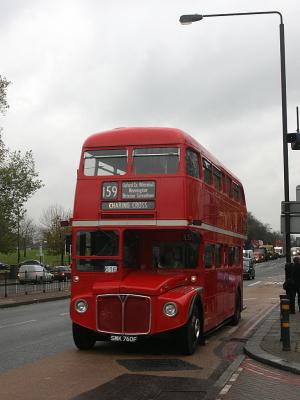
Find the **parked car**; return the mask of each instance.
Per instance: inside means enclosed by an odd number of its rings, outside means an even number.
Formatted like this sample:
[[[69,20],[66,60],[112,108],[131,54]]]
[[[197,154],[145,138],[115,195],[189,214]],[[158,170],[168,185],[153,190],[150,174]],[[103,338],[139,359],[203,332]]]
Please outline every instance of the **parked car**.
[[[4,263],[0,262],[0,269],[3,270],[9,271],[10,267],[9,265]]]
[[[53,274],[47,271],[45,267],[41,265],[31,264],[23,264],[20,268],[18,274],[18,278],[20,283],[32,282],[35,283],[48,282],[52,282],[54,278]]]
[[[19,263],[19,267],[21,267],[23,265],[42,265],[40,261],[36,260],[24,260],[26,261],[21,261],[23,262]]]
[[[243,278],[248,279],[254,279],[255,277],[255,264],[251,259],[247,258],[243,258]]]
[[[63,281],[67,281],[71,280],[71,267],[67,266],[56,266],[58,267],[54,267],[51,271],[54,277],[54,280]]]

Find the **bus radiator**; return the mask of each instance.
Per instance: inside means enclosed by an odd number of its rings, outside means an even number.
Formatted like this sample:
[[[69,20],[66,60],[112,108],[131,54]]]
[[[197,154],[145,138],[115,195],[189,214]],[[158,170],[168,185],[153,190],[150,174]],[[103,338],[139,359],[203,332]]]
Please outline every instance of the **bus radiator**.
[[[97,298],[97,327],[98,331],[105,333],[130,335],[143,334],[147,334],[150,332],[151,318],[151,301],[149,297],[129,294],[122,294],[116,295],[99,295]]]

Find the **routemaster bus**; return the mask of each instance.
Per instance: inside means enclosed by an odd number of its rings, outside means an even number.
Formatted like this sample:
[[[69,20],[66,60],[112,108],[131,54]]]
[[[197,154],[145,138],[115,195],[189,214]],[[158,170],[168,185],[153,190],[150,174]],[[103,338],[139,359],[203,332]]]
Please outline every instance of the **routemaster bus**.
[[[181,130],[172,128],[121,128],[94,134],[86,139],[83,145],[77,178],[73,215],[71,219],[72,231],[72,262],[71,311],[74,342],[79,349],[91,349],[96,341],[135,342],[153,335],[168,333],[177,337],[177,342],[185,354],[192,354],[208,333],[227,322],[239,323],[242,307],[243,255],[243,243],[246,238],[246,208],[243,188],[240,180],[193,138]]]

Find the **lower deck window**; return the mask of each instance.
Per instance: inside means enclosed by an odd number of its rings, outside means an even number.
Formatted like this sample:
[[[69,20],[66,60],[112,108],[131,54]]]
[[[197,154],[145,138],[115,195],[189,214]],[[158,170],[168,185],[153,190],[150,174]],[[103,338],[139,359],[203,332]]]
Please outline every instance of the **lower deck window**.
[[[214,252],[214,245],[207,245],[205,246],[204,257],[204,264],[205,268],[211,268],[213,264]]]

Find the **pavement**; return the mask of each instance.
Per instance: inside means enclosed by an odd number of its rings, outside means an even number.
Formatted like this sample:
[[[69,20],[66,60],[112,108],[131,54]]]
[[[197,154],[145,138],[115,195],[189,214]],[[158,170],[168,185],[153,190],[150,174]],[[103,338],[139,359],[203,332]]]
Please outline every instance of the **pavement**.
[[[270,312],[244,346],[245,353],[250,357],[258,361],[286,371],[292,372],[300,375],[300,312],[298,311],[294,314],[290,314],[290,351],[282,351],[282,343],[280,340],[280,312],[279,305]],[[0,298],[0,308],[4,308],[28,304],[65,299],[69,297],[69,290],[46,293],[39,293],[24,295],[13,296],[6,298]]]
[[[34,293],[22,294],[15,296],[11,295],[7,297],[0,297],[0,309],[3,308],[13,307],[23,305],[43,302],[59,300],[69,298],[70,294],[68,289],[50,292],[42,293],[44,292],[38,293]]]
[[[250,357],[258,361],[280,369],[298,374],[300,374],[300,312],[298,311],[294,314],[290,314],[290,350],[282,350],[282,343],[280,340],[280,310],[278,305],[264,320],[263,322],[247,342],[244,347],[245,353]]]

